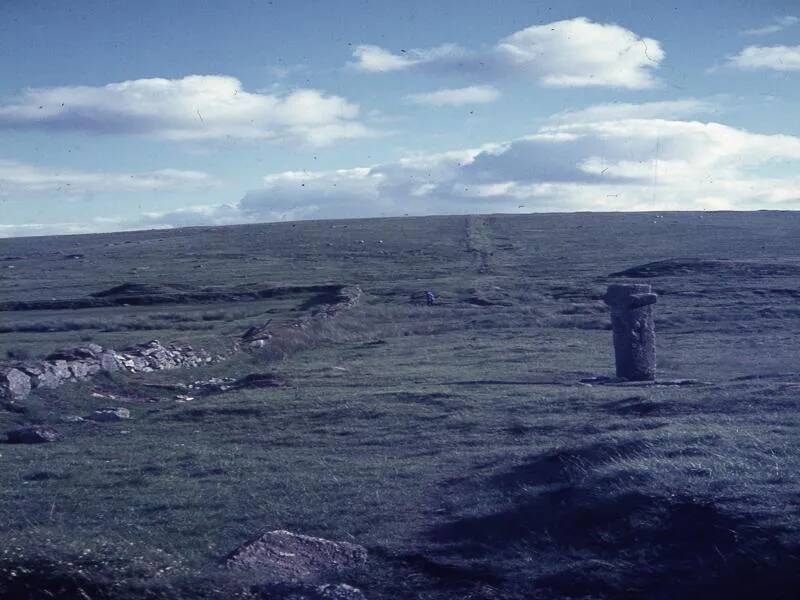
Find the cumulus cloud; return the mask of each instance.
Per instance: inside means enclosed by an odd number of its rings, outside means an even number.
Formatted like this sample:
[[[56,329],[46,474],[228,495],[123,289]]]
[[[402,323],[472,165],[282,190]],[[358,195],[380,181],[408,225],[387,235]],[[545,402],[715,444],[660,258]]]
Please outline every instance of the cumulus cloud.
[[[362,137],[371,133],[358,119],[359,107],[339,96],[327,95],[315,89],[299,89],[282,95],[244,91],[240,81],[233,77],[213,75],[193,75],[178,79],[155,78],[126,81],[99,86],[68,86],[28,89],[9,103],[0,106],[0,127],[10,129],[40,129],[50,131],[78,131],[94,133],[143,135],[172,140],[201,140],[231,138],[248,139],[290,139],[321,145],[342,139]]]
[[[796,46],[748,46],[736,55],[728,57],[728,65],[740,69],[751,70],[766,69],[784,72],[800,70],[800,45]]]
[[[428,49],[403,50],[398,54],[374,45],[356,46],[352,66],[365,72],[383,72],[416,69],[423,69],[434,72],[452,71],[490,78],[505,76],[526,76],[537,80],[543,85],[557,87],[604,86],[638,89],[653,87],[657,82],[651,73],[665,57],[658,40],[639,36],[630,30],[614,24],[596,23],[582,17],[522,29],[485,48],[470,50],[451,44]]]
[[[407,69],[421,62],[421,60],[399,55],[395,55],[388,51],[380,47],[373,45],[359,45],[354,49],[353,54],[357,61],[352,64],[361,70],[369,72],[387,72]]]
[[[478,85],[466,87],[442,89],[431,92],[407,95],[406,99],[415,104],[439,107],[442,106],[460,106],[468,104],[475,104],[490,103],[496,100],[500,97],[499,91],[491,85]]]
[[[68,194],[146,192],[165,191],[190,191],[208,188],[219,184],[214,178],[204,172],[187,170],[165,169],[134,173],[116,172],[97,172],[45,167],[9,160],[0,160],[0,195],[6,195],[56,191]]]
[[[554,117],[534,133],[508,141],[445,153],[421,154],[382,164],[327,171],[288,171],[265,175],[262,185],[233,204],[191,207],[170,212],[146,214],[140,220],[114,224],[113,228],[147,228],[327,218],[350,218],[375,216],[566,211],[712,210],[800,209],[800,136],[761,134],[714,122],[676,118],[675,113],[705,112],[705,102],[688,100],[611,109],[605,104],[578,111],[582,118],[568,121]],[[110,230],[108,224],[95,224],[102,230]]]
[[[321,218],[413,214],[595,210],[675,210],[785,208],[800,207],[800,177],[766,175],[769,166],[800,164],[800,137],[758,134],[718,123],[660,118],[610,118],[597,106],[600,120],[592,121],[587,110],[583,122],[566,123],[555,120],[533,134],[503,143],[450,153],[419,156],[387,164],[336,171],[278,173],[265,178],[263,188],[248,193],[236,208],[249,219],[258,220],[284,215]],[[653,107],[631,112],[647,114]]]
[[[745,35],[755,36],[766,35],[777,33],[795,25],[800,22],[800,18],[793,16],[784,16],[776,18],[769,24],[761,27],[744,30],[741,33]]]

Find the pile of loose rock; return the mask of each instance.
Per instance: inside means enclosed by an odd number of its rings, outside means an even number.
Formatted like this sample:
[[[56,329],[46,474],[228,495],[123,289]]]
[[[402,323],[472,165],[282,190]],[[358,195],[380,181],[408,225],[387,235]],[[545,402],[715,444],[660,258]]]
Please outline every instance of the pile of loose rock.
[[[161,370],[197,366],[212,362],[212,358],[204,349],[196,350],[191,346],[187,345],[182,347],[175,344],[163,345],[157,339],[146,343],[134,346],[115,353],[116,361],[120,368],[130,372],[149,372]]]
[[[147,342],[118,351],[93,344],[60,350],[49,355],[42,361],[20,361],[0,366],[0,400],[13,401],[24,399],[34,388],[55,388],[65,383],[82,380],[101,372],[110,372],[121,370],[132,372],[147,372],[185,367],[197,366],[212,362],[212,357],[203,350],[194,350],[191,346],[165,345],[157,340]]]

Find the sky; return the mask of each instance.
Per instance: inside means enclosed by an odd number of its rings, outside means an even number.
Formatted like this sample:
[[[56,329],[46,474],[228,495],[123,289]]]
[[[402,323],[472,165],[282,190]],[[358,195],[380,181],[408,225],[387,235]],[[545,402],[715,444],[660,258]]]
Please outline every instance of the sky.
[[[595,211],[800,209],[800,5],[796,0],[586,1],[385,0],[61,1],[1,0],[0,5],[0,237],[95,232],[308,219],[442,214]]]

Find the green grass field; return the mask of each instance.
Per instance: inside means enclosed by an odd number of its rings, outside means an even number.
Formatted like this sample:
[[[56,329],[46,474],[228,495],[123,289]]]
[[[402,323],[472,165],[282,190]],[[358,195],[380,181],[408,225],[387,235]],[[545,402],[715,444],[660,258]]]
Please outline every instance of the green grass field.
[[[753,213],[573,214],[415,218],[293,223],[0,241],[0,280],[5,302],[82,299],[125,282],[229,293],[233,290],[329,284],[359,285],[365,293],[358,307],[316,324],[298,344],[244,353],[205,367],[133,375],[119,373],[32,394],[27,400],[0,408],[0,432],[28,423],[50,423],[63,434],[63,441],[38,445],[0,444],[0,598],[245,598],[254,580],[222,570],[219,559],[260,530],[280,529],[362,544],[371,552],[366,568],[346,579],[372,600],[583,598],[800,598],[800,213]],[[117,348],[155,338],[219,351],[250,326],[271,319],[279,327],[309,314],[315,304],[305,292],[251,301],[0,312],[0,354],[38,357],[60,347],[91,341]],[[601,297],[609,282],[651,282],[656,292],[659,378],[700,380],[698,385],[640,387],[585,385],[581,379],[614,374],[609,316]],[[173,384],[273,372],[287,383],[283,387],[239,389],[178,401]],[[108,405],[129,407],[133,419],[116,423],[62,423],[64,415],[84,415]],[[630,277],[610,274],[665,259],[670,261]],[[424,306],[425,289],[439,295],[439,305]]]

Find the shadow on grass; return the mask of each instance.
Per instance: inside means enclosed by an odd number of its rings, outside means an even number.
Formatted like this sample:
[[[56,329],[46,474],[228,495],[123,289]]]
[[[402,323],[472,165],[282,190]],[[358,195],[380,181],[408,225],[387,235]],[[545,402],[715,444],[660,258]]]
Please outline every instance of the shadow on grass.
[[[145,572],[136,572],[126,564],[116,563],[111,559],[105,562],[81,560],[77,557],[69,557],[33,556],[10,564],[6,561],[0,561],[0,598],[11,600],[137,600],[146,599],[157,600],[216,599],[225,598],[247,600],[256,600],[249,590],[250,582],[238,581],[226,574],[211,572],[203,575],[183,576],[160,576]]]
[[[498,491],[512,499],[500,508],[476,495],[472,513],[431,529],[432,554],[471,564],[495,565],[504,580],[502,588],[510,597],[575,598],[743,598],[747,597],[796,598],[800,590],[800,546],[788,547],[780,541],[790,532],[764,526],[752,514],[736,513],[711,501],[684,494],[671,494],[645,475],[635,477],[614,463],[648,450],[643,443],[597,444],[533,456],[528,462],[491,477],[483,484],[497,497]],[[600,476],[595,470],[600,466],[610,475]]]
[[[611,413],[623,416],[640,417],[646,417],[669,416],[678,414],[685,411],[679,406],[665,402],[653,400],[639,396],[635,396],[605,403],[602,407]]]

